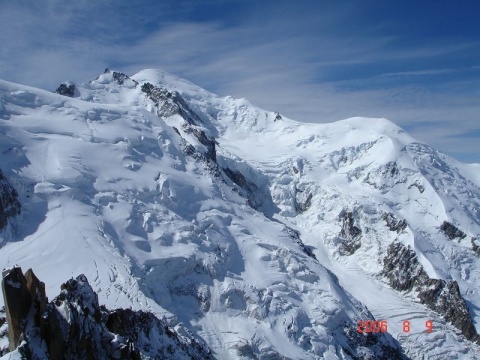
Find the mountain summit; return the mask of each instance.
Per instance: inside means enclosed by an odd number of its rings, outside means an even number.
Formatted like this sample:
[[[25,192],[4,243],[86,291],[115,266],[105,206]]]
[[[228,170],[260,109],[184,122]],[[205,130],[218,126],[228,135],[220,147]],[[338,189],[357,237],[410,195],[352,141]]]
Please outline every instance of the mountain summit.
[[[218,359],[262,358],[327,359],[480,358],[478,317],[480,306],[480,174],[478,165],[465,165],[419,142],[387,119],[354,118],[327,124],[298,123],[279,113],[262,110],[246,100],[218,96],[173,75],[157,70],[144,70],[132,76],[107,69],[94,80],[84,84],[62,83],[53,93],[0,80],[0,226],[0,266],[31,268],[46,285],[46,295],[52,299],[65,280],[83,275],[106,308],[150,312],[175,331],[206,343]],[[9,347],[5,335],[0,342],[4,354]]]

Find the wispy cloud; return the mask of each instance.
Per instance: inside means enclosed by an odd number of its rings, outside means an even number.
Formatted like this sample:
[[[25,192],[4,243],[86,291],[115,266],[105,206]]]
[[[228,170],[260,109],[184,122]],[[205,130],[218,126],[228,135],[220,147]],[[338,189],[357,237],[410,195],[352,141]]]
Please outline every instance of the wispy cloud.
[[[144,68],[160,68],[174,73],[218,94],[247,98],[261,107],[282,112],[286,116],[302,121],[315,122],[328,122],[352,116],[386,117],[405,127],[412,135],[464,160],[480,162],[480,137],[465,137],[479,129],[480,108],[478,82],[480,75],[478,64],[472,63],[472,55],[480,56],[480,44],[472,39],[459,39],[408,44],[401,36],[369,27],[357,18],[362,6],[357,2],[348,2],[348,7],[309,1],[306,7],[289,1],[277,2],[213,1],[144,1],[129,3],[79,1],[74,3],[58,1],[4,3],[0,12],[0,78],[52,89],[62,80],[87,81],[108,66],[132,74]]]

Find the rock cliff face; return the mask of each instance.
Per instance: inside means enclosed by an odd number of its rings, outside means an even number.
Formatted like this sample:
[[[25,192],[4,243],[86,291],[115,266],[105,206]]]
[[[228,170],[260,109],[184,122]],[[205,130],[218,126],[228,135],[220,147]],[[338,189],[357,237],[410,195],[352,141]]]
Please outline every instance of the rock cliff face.
[[[362,233],[361,229],[353,224],[355,224],[354,216],[352,212],[344,212],[341,214],[342,226],[339,236],[342,240],[340,249],[343,254],[350,255],[360,248],[361,244],[360,238]]]
[[[2,229],[7,225],[8,219],[20,214],[21,208],[18,198],[18,193],[7,180],[0,169],[0,229]]]
[[[384,213],[383,218],[383,219],[386,223],[386,224],[390,231],[394,231],[398,234],[402,233],[406,228],[407,227],[407,223],[404,219],[402,220],[398,220],[393,214],[389,213]]]
[[[171,91],[159,86],[155,86],[147,82],[142,85],[141,90],[149,99],[153,101],[157,109],[157,115],[161,117],[168,117],[176,114],[181,116],[188,124],[193,125],[201,123],[200,119],[193,110],[191,110],[187,103],[177,91]]]
[[[384,260],[384,268],[382,273],[389,281],[390,286],[395,289],[401,291],[414,291],[421,302],[440,314],[448,321],[458,328],[467,339],[479,343],[479,336],[476,331],[464,300],[461,296],[457,281],[447,281],[439,279],[433,279],[428,276],[413,250],[398,242],[394,242],[389,246],[387,255]]]
[[[9,329],[8,334],[9,346],[9,350],[12,351],[17,348],[24,337],[24,333],[26,328],[26,320],[33,307],[33,315],[35,322],[39,323],[41,314],[46,308],[46,300],[44,285],[36,277],[30,268],[24,276],[21,268],[16,267],[3,272],[3,277],[2,288],[5,304],[6,317]]]
[[[84,275],[69,280],[61,286],[61,293],[49,304],[45,295],[44,284],[38,280],[30,268],[24,276],[21,268],[15,267],[3,272],[2,286],[6,307],[6,315],[8,326],[9,351],[17,351],[23,358],[55,359],[214,359],[211,351],[197,340],[180,335],[151,313],[126,309],[118,309],[111,311],[99,305],[97,295],[92,289]]]

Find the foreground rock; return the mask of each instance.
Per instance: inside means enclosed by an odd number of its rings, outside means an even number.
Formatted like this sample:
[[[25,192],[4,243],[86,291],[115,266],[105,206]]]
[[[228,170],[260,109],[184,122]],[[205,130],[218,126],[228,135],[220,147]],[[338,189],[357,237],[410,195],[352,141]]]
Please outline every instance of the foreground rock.
[[[5,305],[5,309],[8,326],[8,330],[9,350],[12,351],[19,346],[24,334],[26,324],[26,320],[32,307],[34,311],[33,316],[38,324],[40,321],[40,314],[46,310],[46,300],[44,284],[38,280],[30,268],[24,276],[20,267],[16,267],[3,271],[3,277],[2,288]]]
[[[97,295],[93,290],[83,274],[61,285],[61,293],[49,304],[45,295],[44,286],[29,269],[24,276],[20,267],[15,267],[3,272],[2,288],[4,292],[6,316],[8,324],[8,335],[10,351],[14,351],[23,358],[32,359],[214,359],[209,348],[195,339],[179,335],[164,322],[148,312],[125,309],[108,310],[99,304]]]

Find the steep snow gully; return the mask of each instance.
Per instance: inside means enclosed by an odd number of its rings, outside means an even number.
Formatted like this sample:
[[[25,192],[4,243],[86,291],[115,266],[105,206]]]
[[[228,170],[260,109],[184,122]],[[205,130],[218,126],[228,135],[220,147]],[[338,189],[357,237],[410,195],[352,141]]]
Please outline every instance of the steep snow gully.
[[[124,315],[131,321],[141,312],[171,333],[205,346],[205,355],[221,359],[266,358],[312,359],[480,359],[479,335],[480,297],[480,164],[465,165],[412,138],[396,125],[385,119],[353,118],[328,124],[297,123],[278,113],[262,110],[245,100],[217,96],[185,80],[159,70],[144,70],[132,76],[108,70],[81,86],[68,81],[51,92],[0,80],[0,267],[32,268],[45,285],[45,296],[53,298],[67,280],[98,294],[98,304],[110,309],[132,309]],[[0,350],[6,360],[20,351],[8,352],[7,321],[0,315]],[[185,342],[172,338],[169,349],[181,353]],[[81,302],[74,295],[72,303],[65,302],[62,309],[79,309]],[[102,342],[115,337],[103,327],[92,331],[104,334]],[[24,347],[35,347],[36,338],[24,335]],[[143,351],[140,358],[155,358],[152,352]],[[105,352],[97,356],[114,359],[116,355]]]

